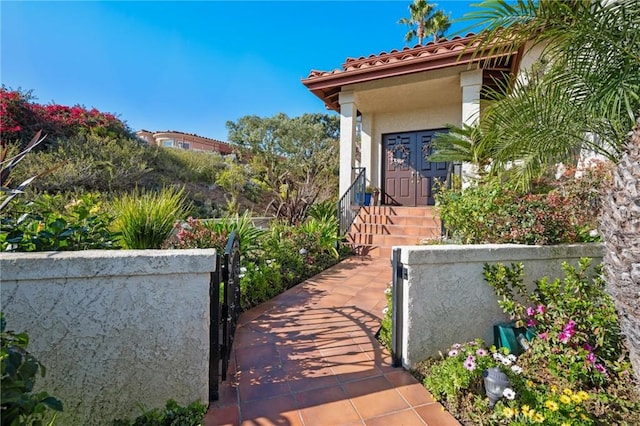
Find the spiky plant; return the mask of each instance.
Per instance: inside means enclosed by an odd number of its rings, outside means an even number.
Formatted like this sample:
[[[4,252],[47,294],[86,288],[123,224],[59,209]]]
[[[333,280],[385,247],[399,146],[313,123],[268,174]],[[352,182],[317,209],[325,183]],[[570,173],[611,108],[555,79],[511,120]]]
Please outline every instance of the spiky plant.
[[[607,290],[612,297],[617,308],[621,330],[626,337],[631,361],[636,377],[640,382],[640,117],[627,143],[626,149],[614,171],[614,178],[611,187],[605,196],[600,226],[606,248],[604,259],[607,284]]]

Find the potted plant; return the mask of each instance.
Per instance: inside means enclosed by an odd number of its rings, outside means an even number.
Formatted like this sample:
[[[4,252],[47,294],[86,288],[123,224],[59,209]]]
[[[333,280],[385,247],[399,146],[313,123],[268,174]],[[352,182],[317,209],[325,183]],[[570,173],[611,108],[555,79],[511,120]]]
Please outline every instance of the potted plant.
[[[366,187],[365,192],[365,205],[369,206],[373,206],[378,205],[378,199],[380,191],[381,190],[377,187],[372,185],[370,185]],[[371,201],[372,195],[373,197],[373,204]]]

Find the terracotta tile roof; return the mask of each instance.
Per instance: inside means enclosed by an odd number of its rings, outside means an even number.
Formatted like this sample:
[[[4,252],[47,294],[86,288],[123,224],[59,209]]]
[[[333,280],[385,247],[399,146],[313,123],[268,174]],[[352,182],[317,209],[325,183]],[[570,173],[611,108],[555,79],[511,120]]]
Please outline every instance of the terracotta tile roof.
[[[394,50],[357,58],[347,58],[341,68],[330,71],[312,70],[306,79],[302,79],[302,83],[317,96],[324,101],[328,108],[339,111],[338,94],[342,86],[349,84],[357,83],[419,72],[484,61],[490,58],[486,56],[474,57],[474,49],[478,44],[475,34],[471,33],[464,36],[456,36],[449,39],[441,39],[436,43],[432,41],[424,45],[419,45],[411,48],[406,47],[401,50]],[[511,59],[518,51],[515,51],[502,55],[505,59],[501,61],[500,69],[508,69],[511,65]]]

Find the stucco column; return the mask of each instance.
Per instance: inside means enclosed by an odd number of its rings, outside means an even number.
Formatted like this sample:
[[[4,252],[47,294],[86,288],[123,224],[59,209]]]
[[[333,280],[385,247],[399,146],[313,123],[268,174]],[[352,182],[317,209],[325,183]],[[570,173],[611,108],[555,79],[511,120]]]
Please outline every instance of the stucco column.
[[[472,125],[478,121],[480,116],[480,93],[482,86],[482,69],[460,72],[460,82],[462,93],[462,124]],[[474,165],[467,163],[462,163],[462,182],[463,188],[468,186],[470,182],[470,176],[476,175],[476,169]]]
[[[340,139],[339,196],[342,196],[348,189],[352,182],[352,167],[354,166],[355,156],[356,126],[357,110],[354,93],[353,91],[339,93],[339,100],[341,113],[340,120]]]
[[[366,168],[367,179],[369,180],[368,184],[379,186],[379,177],[378,179],[379,167],[375,160],[377,156],[373,146],[372,129],[372,119],[371,114],[362,114],[361,119],[360,144],[361,150],[361,165]]]
[[[460,73],[460,83],[462,91],[462,122],[469,125],[473,124],[479,119],[480,107],[480,92],[482,85],[482,69],[477,69]]]

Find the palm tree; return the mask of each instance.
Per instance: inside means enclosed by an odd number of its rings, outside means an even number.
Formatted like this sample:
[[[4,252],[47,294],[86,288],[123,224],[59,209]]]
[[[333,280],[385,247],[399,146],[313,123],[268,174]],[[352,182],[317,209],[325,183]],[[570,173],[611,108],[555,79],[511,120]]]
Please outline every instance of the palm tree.
[[[608,290],[616,302],[620,325],[627,338],[631,362],[637,378],[640,379],[640,300],[638,296],[640,287],[640,209],[640,120],[639,119],[614,173],[613,185],[607,192],[603,200],[603,212],[600,223],[600,231],[604,238],[606,249],[604,259]]]
[[[425,0],[414,0],[412,4],[409,5],[410,17],[400,19],[398,23],[408,25],[410,29],[405,36],[405,41],[410,42],[416,36],[418,40],[418,44],[422,44],[425,34],[425,29],[433,11],[435,5],[430,4]]]
[[[635,124],[640,111],[640,9],[637,0],[574,0],[570,1],[538,0],[520,0],[515,4],[500,0],[488,0],[479,5],[480,9],[468,15],[468,19],[480,19],[480,25],[489,29],[480,35],[480,53],[497,53],[526,45],[543,47],[543,59],[536,68],[517,81],[507,95],[494,94],[492,104],[487,107],[478,125],[492,144],[491,150],[494,167],[518,160],[522,165],[520,176],[523,186],[552,163],[569,159],[582,149],[588,148],[602,154],[617,163],[615,183],[605,202],[601,225],[606,247],[605,264],[607,287],[619,313],[621,330],[625,334],[635,375],[640,379],[640,301],[640,276],[637,269],[640,264],[640,132],[637,126],[630,142],[628,132]]]
[[[425,26],[425,33],[433,35],[434,41],[436,44],[440,38],[443,38],[445,33],[449,28],[451,26],[450,15],[445,13],[441,10],[437,10],[433,15],[427,22]]]

